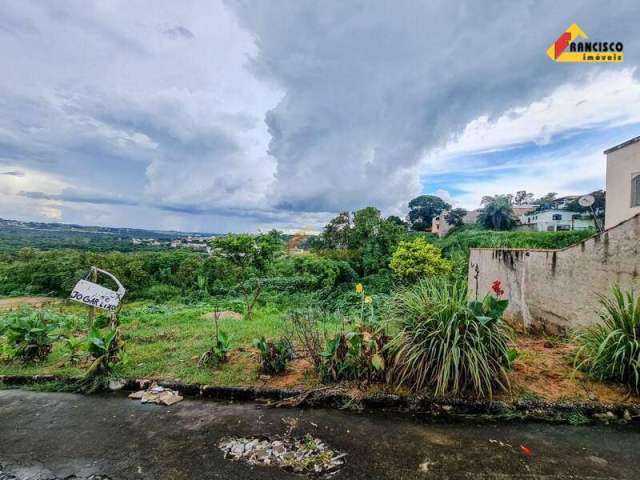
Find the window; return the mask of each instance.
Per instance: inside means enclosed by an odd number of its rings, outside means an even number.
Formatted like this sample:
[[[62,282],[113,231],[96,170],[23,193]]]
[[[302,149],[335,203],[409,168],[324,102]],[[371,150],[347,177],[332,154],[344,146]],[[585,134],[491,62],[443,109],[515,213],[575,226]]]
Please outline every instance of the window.
[[[636,174],[632,179],[632,187],[631,189],[632,195],[631,207],[640,206],[640,174]]]
[[[553,214],[552,219],[553,220],[555,221],[562,220],[562,215],[560,214]]]

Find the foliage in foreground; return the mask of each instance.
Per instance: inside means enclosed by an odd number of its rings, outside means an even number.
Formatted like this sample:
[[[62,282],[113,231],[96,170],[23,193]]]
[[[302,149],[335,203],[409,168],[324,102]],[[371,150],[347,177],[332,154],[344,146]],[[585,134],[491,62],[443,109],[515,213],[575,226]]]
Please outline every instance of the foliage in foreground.
[[[385,369],[387,365],[385,347],[389,340],[383,330],[364,325],[360,325],[348,332],[340,332],[327,341],[325,349],[321,354],[322,358],[319,370],[320,379],[324,383],[338,382],[344,380],[371,381],[379,381],[384,380]]]
[[[506,369],[514,358],[508,347],[510,331],[501,318],[507,303],[488,295],[482,302],[467,304],[466,282],[452,282],[442,279],[428,279],[397,293],[391,299],[390,311],[400,332],[392,340],[389,347],[393,355],[392,380],[415,391],[431,388],[437,396],[471,394],[477,397],[492,397],[495,386],[507,388]]]
[[[628,385],[636,392],[640,392],[640,297],[632,291],[623,291],[617,286],[612,289],[612,296],[600,296],[599,300],[602,308],[600,315],[602,323],[588,328],[579,333],[576,338],[581,347],[577,350],[576,362],[577,367],[584,370],[592,377],[598,380],[614,380],[622,382]]]
[[[13,358],[23,362],[41,361],[47,358],[52,348],[54,341],[59,337],[56,333],[58,326],[56,322],[57,318],[50,315],[46,310],[23,310],[8,316],[0,325],[0,335],[6,336],[9,344],[13,349],[12,354]]]
[[[267,375],[275,375],[285,372],[289,361],[293,359],[294,355],[293,349],[289,340],[285,337],[276,340],[266,339],[264,336],[254,342],[254,346],[258,349],[260,356],[260,372]]]

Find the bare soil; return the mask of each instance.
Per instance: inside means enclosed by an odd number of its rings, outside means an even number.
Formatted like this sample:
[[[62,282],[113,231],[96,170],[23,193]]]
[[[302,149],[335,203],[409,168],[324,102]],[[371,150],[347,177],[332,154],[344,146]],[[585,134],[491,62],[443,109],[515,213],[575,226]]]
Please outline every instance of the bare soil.
[[[22,296],[18,297],[12,297],[0,298],[0,310],[10,310],[24,306],[30,306],[35,308],[39,308],[43,306],[60,302],[60,299],[50,297],[34,296]]]
[[[596,401],[607,403],[640,403],[640,397],[632,394],[622,385],[590,381],[583,372],[576,371],[573,366],[575,352],[577,347],[566,339],[561,339],[553,337],[536,337],[519,334],[515,341],[515,347],[518,353],[510,378],[512,390],[511,394],[501,394],[506,399],[514,399],[530,397],[553,401],[571,400]]]

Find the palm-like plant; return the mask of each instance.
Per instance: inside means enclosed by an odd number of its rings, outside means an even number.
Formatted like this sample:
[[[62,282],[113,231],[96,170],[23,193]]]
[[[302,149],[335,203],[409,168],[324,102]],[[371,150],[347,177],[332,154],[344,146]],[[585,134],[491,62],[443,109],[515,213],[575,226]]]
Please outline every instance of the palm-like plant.
[[[632,290],[623,291],[615,285],[612,289],[612,296],[599,295],[599,299],[602,309],[600,313],[602,323],[585,329],[577,334],[576,338],[580,346],[576,355],[576,364],[577,368],[584,370],[592,377],[599,380],[615,380],[623,382],[631,386],[636,392],[640,392],[640,298]]]
[[[393,358],[392,378],[397,384],[404,385],[415,391],[431,388],[437,396],[458,395],[466,391],[478,397],[492,397],[495,385],[505,388],[509,385],[505,370],[510,364],[512,353],[508,347],[510,329],[500,318],[505,306],[499,301],[467,303],[467,288],[464,282],[450,282],[445,279],[435,278],[425,280],[393,296],[391,303],[391,313],[401,332],[389,343]]]

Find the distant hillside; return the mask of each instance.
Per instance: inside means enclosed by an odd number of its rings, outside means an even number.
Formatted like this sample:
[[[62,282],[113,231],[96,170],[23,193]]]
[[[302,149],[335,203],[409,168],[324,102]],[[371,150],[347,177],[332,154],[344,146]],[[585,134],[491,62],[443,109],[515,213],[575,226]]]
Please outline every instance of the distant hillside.
[[[202,242],[213,234],[186,232],[146,230],[142,229],[89,226],[55,223],[26,222],[14,220],[0,219],[0,252],[12,252],[24,247],[32,247],[46,250],[57,248],[70,248],[95,251],[103,251],[116,250],[120,251],[153,250],[170,248],[172,241],[190,239],[196,242]]]

